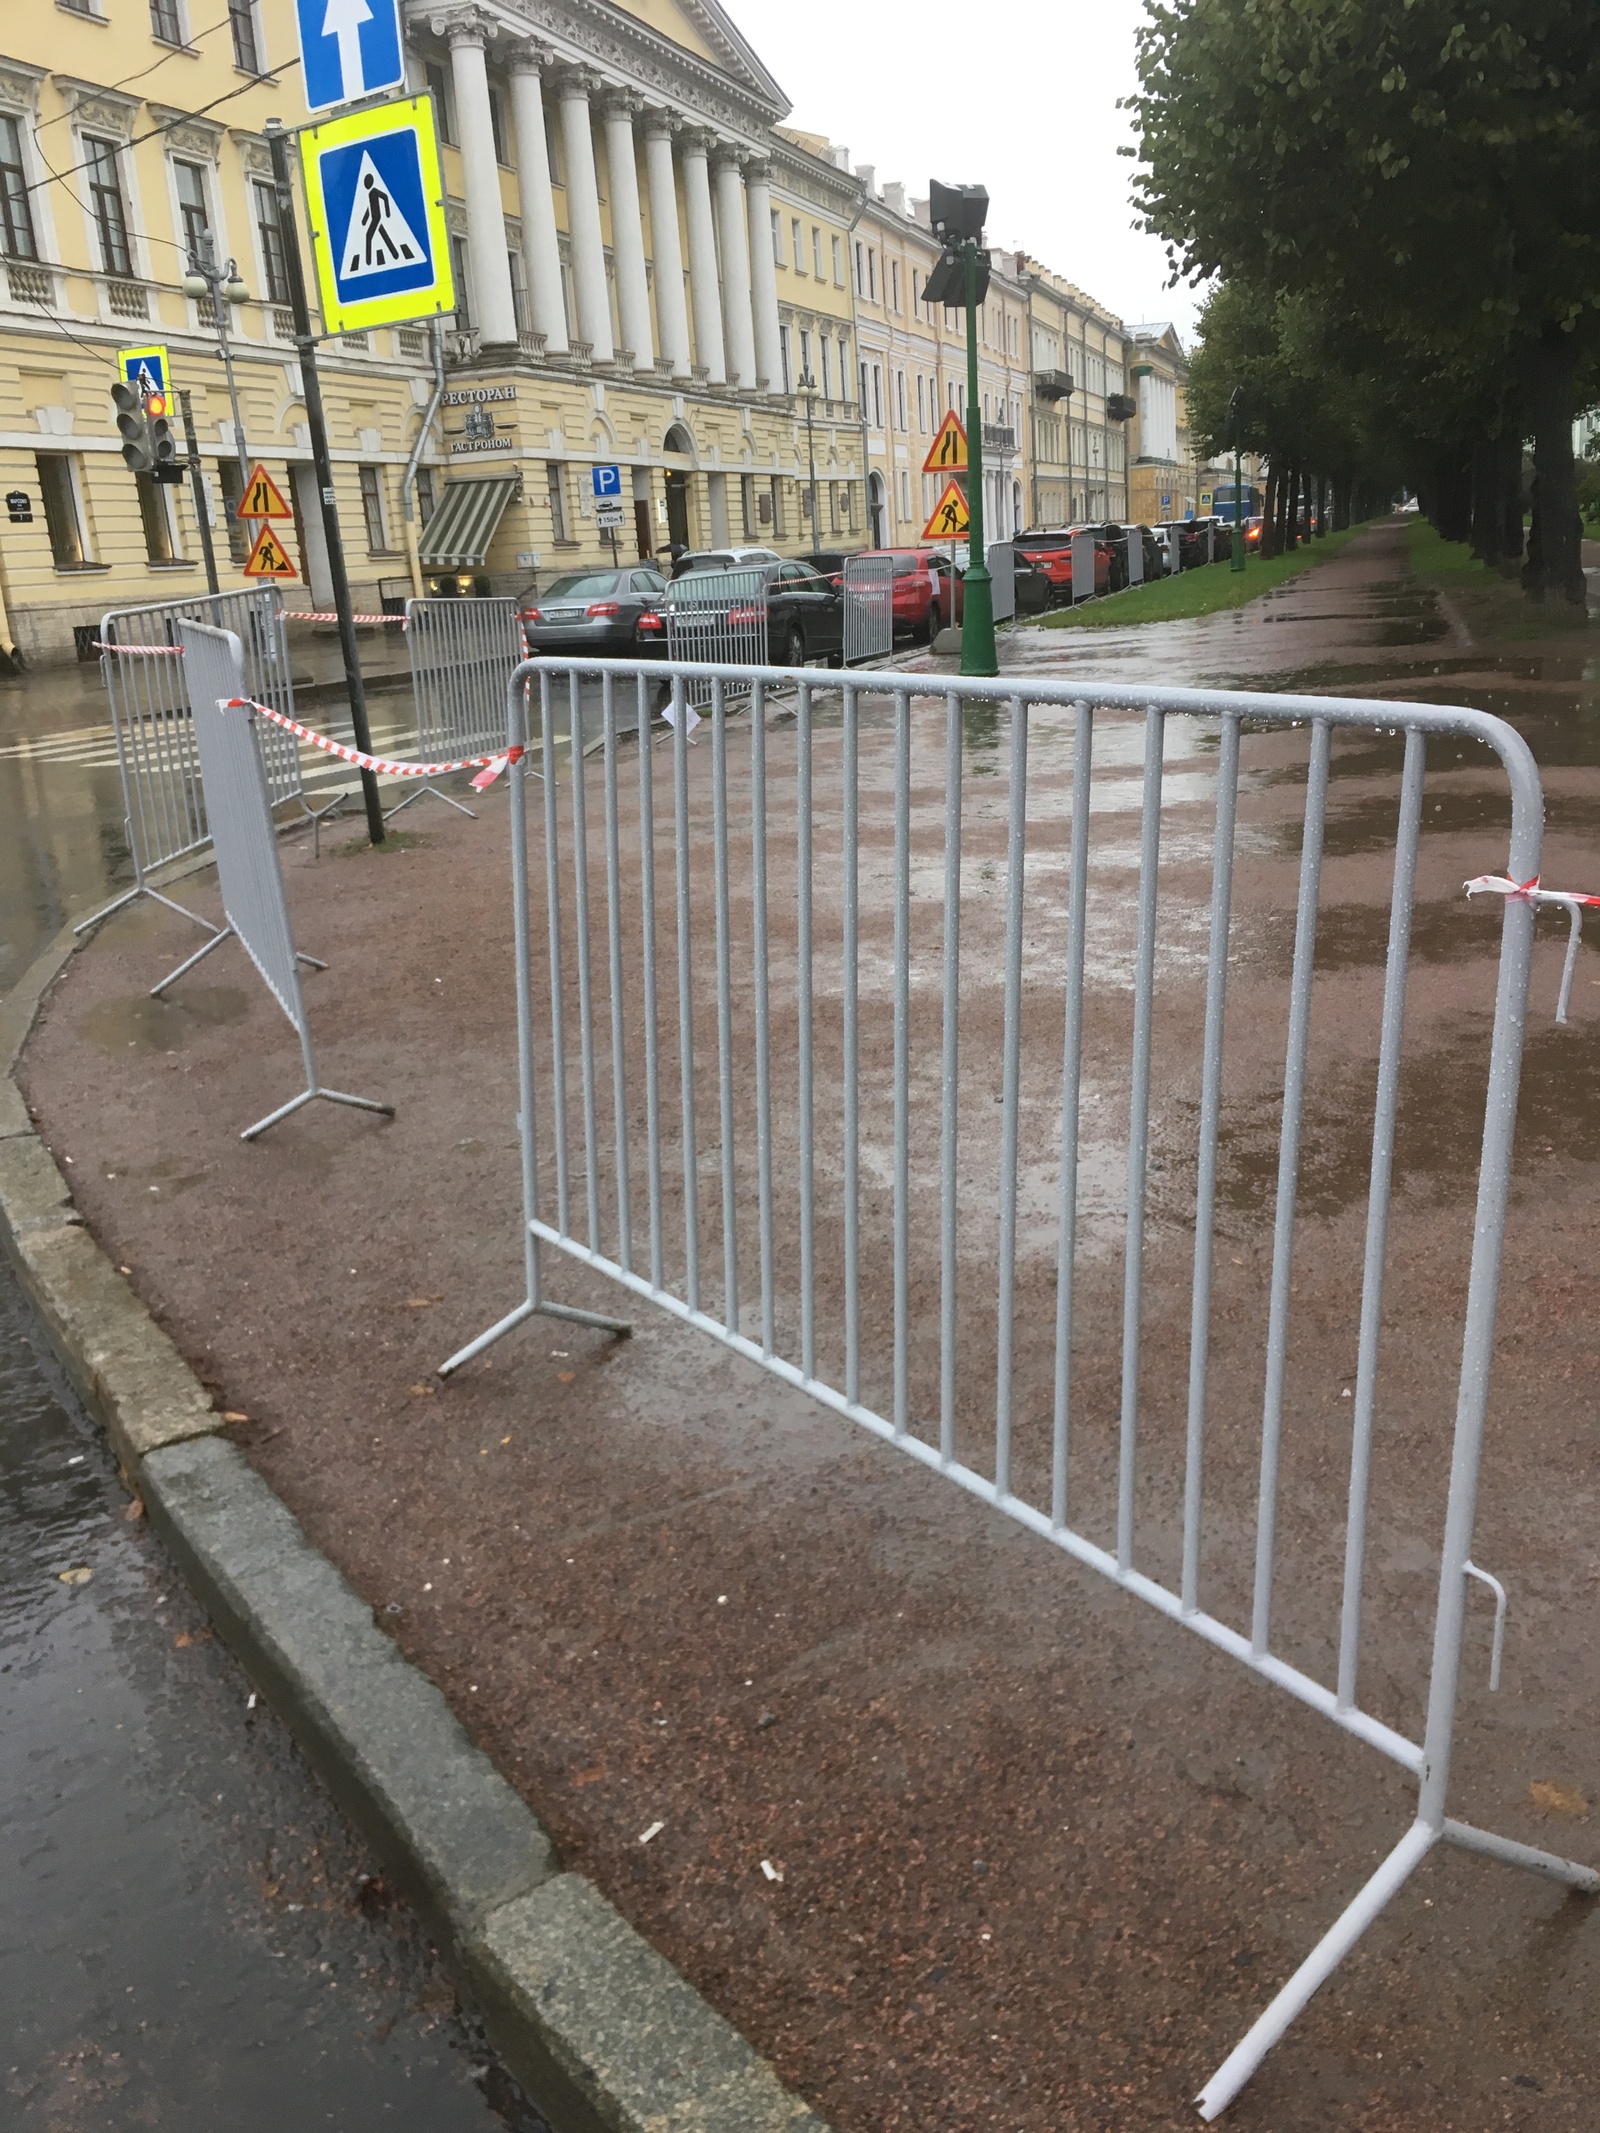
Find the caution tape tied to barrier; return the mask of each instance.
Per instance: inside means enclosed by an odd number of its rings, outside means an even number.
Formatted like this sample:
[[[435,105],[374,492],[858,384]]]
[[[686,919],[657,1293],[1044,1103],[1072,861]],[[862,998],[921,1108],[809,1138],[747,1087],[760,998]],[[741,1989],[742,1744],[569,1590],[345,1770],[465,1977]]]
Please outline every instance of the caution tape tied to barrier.
[[[1600,895],[1548,890],[1542,887],[1538,875],[1521,884],[1507,875],[1481,875],[1467,881],[1463,886],[1469,896],[1479,893],[1496,893],[1510,900],[1526,902],[1533,905],[1555,904],[1567,907],[1600,908]]]
[[[466,769],[478,769],[480,774],[470,781],[475,790],[484,790],[493,783],[507,766],[522,759],[527,750],[517,744],[494,756],[475,756],[449,762],[427,763],[403,763],[380,758],[327,737],[274,709],[245,698],[219,699],[222,708],[249,709],[322,751],[377,775],[426,779]]]

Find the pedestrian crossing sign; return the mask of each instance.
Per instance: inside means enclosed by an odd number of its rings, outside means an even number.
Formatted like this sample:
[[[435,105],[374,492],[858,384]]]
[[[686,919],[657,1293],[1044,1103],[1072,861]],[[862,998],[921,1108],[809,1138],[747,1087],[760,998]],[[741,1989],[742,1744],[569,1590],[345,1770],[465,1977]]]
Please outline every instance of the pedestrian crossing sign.
[[[312,247],[325,331],[332,335],[424,318],[454,309],[455,299],[432,101],[421,95],[343,114],[300,134]]]
[[[924,541],[958,541],[967,535],[970,521],[967,500],[959,485],[953,479],[947,485],[921,536]]]
[[[298,579],[299,573],[271,525],[264,522],[260,527],[249,557],[243,567],[243,574],[250,578],[273,579]]]
[[[157,344],[118,351],[117,359],[119,375],[147,396],[151,394],[166,394],[169,388],[170,370],[167,346]]]
[[[945,415],[924,463],[923,473],[964,473],[968,467],[968,452],[966,432],[956,413],[952,410]]]
[[[279,488],[262,464],[257,463],[252,470],[235,514],[238,520],[276,520],[292,518],[293,512]]]

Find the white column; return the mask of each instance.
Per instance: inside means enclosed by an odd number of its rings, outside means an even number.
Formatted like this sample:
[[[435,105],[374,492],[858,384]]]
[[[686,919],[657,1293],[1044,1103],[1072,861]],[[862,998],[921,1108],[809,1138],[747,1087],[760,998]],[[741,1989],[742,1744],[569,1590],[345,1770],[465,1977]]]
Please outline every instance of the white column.
[[[747,165],[746,172],[756,377],[756,385],[778,394],[783,390],[778,306],[769,186],[769,165],[757,160]]]
[[[691,129],[681,136],[688,225],[690,286],[698,363],[713,385],[726,382],[716,243],[707,166],[708,138],[702,133]]]
[[[745,392],[755,390],[756,372],[751,303],[751,275],[746,202],[738,152],[730,148],[717,153],[714,164],[718,228],[721,240],[722,296],[729,373]]]
[[[558,82],[572,258],[580,337],[590,344],[593,361],[612,361],[614,350],[588,97],[595,77],[575,68],[563,74]]]
[[[564,354],[569,347],[562,292],[558,236],[551,188],[539,54],[526,47],[512,55],[509,64],[512,111],[516,145],[523,249],[533,328],[544,335],[546,354]]]
[[[619,321],[624,347],[632,352],[637,370],[646,371],[654,366],[654,349],[638,187],[633,121],[639,101],[623,93],[607,99],[605,115],[613,252],[617,284]]]
[[[486,24],[480,19],[452,19],[449,31],[454,96],[467,203],[469,257],[472,270],[475,319],[483,346],[516,346],[515,312],[485,61]]]
[[[662,353],[670,362],[673,377],[689,378],[691,363],[691,347],[683,278],[683,265],[671,137],[672,121],[666,113],[651,112],[645,120],[646,157],[652,231],[656,317]]]

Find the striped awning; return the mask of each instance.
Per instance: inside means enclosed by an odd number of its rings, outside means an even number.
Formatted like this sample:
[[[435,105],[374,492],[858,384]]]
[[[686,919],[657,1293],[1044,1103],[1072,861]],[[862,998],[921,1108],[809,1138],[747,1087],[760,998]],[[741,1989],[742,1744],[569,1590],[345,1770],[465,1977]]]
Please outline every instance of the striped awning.
[[[424,570],[458,570],[482,565],[504,510],[516,492],[520,477],[512,475],[490,477],[459,479],[447,483],[419,542],[419,561]]]

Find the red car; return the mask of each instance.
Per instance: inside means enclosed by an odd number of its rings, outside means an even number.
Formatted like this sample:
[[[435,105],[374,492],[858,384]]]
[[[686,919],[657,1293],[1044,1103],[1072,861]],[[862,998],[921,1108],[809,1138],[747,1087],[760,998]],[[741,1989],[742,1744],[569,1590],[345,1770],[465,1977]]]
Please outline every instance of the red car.
[[[1072,553],[1073,535],[1079,531],[1093,532],[1095,540],[1094,592],[1103,595],[1110,590],[1112,571],[1112,547],[1100,528],[1064,528],[1013,535],[1012,546],[1019,560],[1024,558],[1051,590],[1053,599],[1062,602],[1071,600],[1073,586]]]

